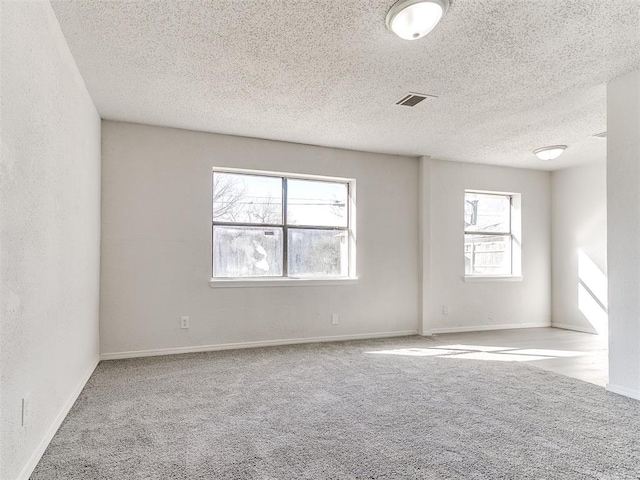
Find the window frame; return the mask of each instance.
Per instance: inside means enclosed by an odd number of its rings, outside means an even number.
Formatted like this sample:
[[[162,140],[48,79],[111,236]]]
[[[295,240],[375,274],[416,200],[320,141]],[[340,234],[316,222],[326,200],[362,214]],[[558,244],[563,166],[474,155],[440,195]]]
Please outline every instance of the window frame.
[[[253,176],[271,177],[281,179],[282,188],[282,223],[222,222],[213,220],[213,204],[211,200],[211,278],[209,282],[212,287],[244,287],[298,285],[300,286],[357,284],[356,267],[355,203],[356,180],[352,178],[334,177],[306,174],[259,170],[219,167],[212,167],[211,194],[213,194],[214,177],[216,173]],[[272,276],[238,277],[214,277],[214,258],[215,226],[238,227],[257,227],[282,229],[282,275]],[[313,230],[346,232],[347,242],[347,276],[295,276],[289,275],[289,230]],[[288,180],[297,180],[312,181],[345,185],[347,189],[346,214],[346,227],[308,225],[294,225],[288,224]]]
[[[465,203],[467,194],[472,194],[490,196],[509,197],[509,231],[499,231],[501,232],[479,230],[473,231],[467,230],[466,224],[464,224],[463,235],[465,240],[462,244],[466,244],[466,239],[467,235],[504,237],[508,235],[510,244],[510,258],[509,273],[489,274],[491,273],[470,273],[464,272],[464,279],[466,282],[483,281],[518,281],[522,280],[521,267],[521,247],[519,239],[521,236],[520,228],[521,222],[520,212],[521,206],[521,195],[516,193],[493,191],[489,191],[470,189],[465,189],[463,201]],[[514,216],[518,213],[518,221],[514,223]]]

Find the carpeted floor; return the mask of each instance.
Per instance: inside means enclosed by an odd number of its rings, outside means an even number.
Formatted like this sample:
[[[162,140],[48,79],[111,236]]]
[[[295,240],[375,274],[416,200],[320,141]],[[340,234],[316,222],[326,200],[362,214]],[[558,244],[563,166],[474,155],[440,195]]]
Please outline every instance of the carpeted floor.
[[[369,352],[410,348],[431,348],[438,345],[437,339],[410,337],[392,339],[265,348],[101,362],[30,478],[71,480],[114,479],[403,479],[640,479],[640,402],[606,392],[603,388],[519,363],[453,359],[444,357],[379,354]]]

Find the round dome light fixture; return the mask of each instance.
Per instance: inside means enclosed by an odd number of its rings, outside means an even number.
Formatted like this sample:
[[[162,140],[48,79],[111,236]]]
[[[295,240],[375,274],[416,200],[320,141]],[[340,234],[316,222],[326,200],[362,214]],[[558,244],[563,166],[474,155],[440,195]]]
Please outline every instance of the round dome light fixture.
[[[401,38],[407,40],[414,40],[423,37],[433,30],[447,11],[449,7],[449,0],[400,0],[393,5],[387,14],[386,19],[386,24],[387,28]]]
[[[557,158],[568,148],[567,145],[555,145],[553,146],[549,146],[537,149],[532,152],[540,159],[548,161],[553,160]]]

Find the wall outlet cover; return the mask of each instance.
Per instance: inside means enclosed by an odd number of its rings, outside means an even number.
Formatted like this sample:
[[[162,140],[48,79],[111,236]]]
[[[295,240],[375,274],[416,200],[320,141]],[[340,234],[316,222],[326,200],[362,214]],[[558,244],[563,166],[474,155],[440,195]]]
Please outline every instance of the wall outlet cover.
[[[21,424],[23,427],[27,425],[29,418],[31,414],[31,394],[27,394],[22,400],[21,417]]]

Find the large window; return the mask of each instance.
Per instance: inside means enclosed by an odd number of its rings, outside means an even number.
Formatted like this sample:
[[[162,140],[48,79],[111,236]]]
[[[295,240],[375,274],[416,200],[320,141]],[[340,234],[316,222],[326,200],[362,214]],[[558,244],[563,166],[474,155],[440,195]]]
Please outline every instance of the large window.
[[[505,276],[514,274],[513,263],[513,252],[514,238],[512,226],[513,195],[506,194],[466,191],[465,195],[464,208],[465,234],[464,254],[465,258],[465,276]]]
[[[261,172],[213,169],[213,279],[248,278],[346,278],[355,273],[350,271],[350,260],[353,247],[351,226],[354,206],[354,180],[273,174],[268,172]]]

